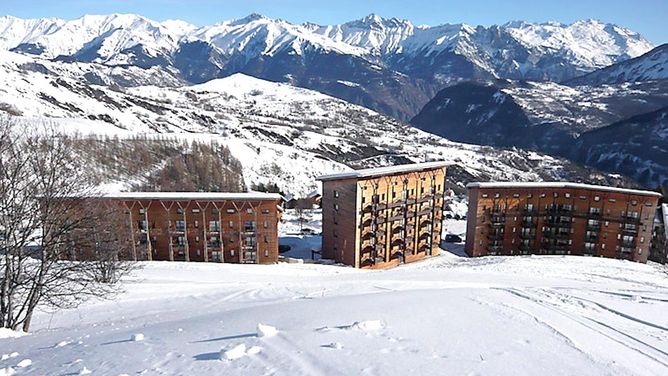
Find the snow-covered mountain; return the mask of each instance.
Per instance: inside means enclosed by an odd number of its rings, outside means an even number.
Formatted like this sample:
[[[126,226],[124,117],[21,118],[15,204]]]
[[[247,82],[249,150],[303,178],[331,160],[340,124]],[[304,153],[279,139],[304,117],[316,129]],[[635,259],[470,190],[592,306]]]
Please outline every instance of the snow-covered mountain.
[[[660,110],[635,116],[608,126],[585,133],[580,136],[572,152],[573,158],[582,163],[610,171],[617,171],[632,177],[647,187],[668,186],[668,106]]]
[[[500,80],[493,84],[467,82],[449,87],[438,93],[411,122],[418,128],[456,141],[507,147],[512,146],[538,150],[552,155],[560,155],[578,162],[611,172],[620,172],[633,176],[649,188],[668,183],[668,171],[659,165],[668,162],[654,143],[666,142],[659,136],[665,132],[658,120],[643,120],[651,115],[642,115],[668,106],[668,80],[662,80],[594,86],[567,86],[554,83],[505,81]],[[577,140],[581,144],[576,151],[573,146]],[[642,120],[642,125],[636,125]]]
[[[376,15],[339,25],[295,24],[254,14],[241,19],[222,22],[216,25],[197,27],[181,21],[156,22],[137,15],[115,14],[103,16],[86,16],[70,21],[55,19],[23,20],[11,17],[0,18],[0,48],[51,59],[144,67],[160,67],[179,72],[180,77],[192,83],[199,83],[241,72],[261,78],[313,89],[404,119],[411,117],[439,90],[448,84],[462,80],[500,78],[562,81],[642,54],[653,48],[652,44],[636,33],[622,27],[593,20],[582,21],[567,25],[552,23],[538,24],[515,22],[500,26],[476,27],[464,24],[429,26],[416,26],[407,20],[382,18]]]
[[[247,184],[276,183],[287,192],[304,195],[317,187],[314,176],[362,166],[378,166],[412,161],[445,160],[453,164],[448,175],[454,188],[463,191],[463,184],[472,180],[573,180],[593,182],[610,182],[609,177],[583,170],[565,160],[516,149],[504,149],[455,143],[419,130],[368,109],[313,91],[284,84],[270,82],[239,74],[198,85],[178,88],[147,86],[124,88],[92,85],[63,69],[57,73],[26,70],[21,67],[31,62],[38,65],[37,59],[4,51],[0,60],[0,111],[30,119],[45,119],[56,123],[65,130],[97,134],[114,134],[124,138],[143,133],[149,137],[176,137],[186,140],[215,140],[228,146],[233,154],[243,165],[244,178]],[[70,63],[41,61],[46,68],[55,65],[62,67]]]
[[[663,80],[668,79],[668,44],[664,44],[638,57],[618,63],[571,80],[566,83],[570,85],[590,85],[613,84],[627,82],[633,82],[657,80]]]

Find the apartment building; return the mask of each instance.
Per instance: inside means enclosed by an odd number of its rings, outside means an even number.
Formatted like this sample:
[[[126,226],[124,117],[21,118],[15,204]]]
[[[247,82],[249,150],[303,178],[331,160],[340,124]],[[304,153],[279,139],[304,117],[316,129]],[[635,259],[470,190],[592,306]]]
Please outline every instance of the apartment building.
[[[384,268],[414,261],[439,253],[443,215],[446,165],[443,161],[367,169],[322,176],[317,178],[323,184],[322,203],[323,226],[322,237],[322,257],[359,268]]]
[[[133,243],[132,258],[141,260],[195,261],[262,264],[278,262],[278,225],[282,211],[282,198],[279,194],[256,193],[211,193],[189,192],[129,192],[104,195],[102,199],[120,204],[126,211],[128,218],[128,235]]]
[[[657,214],[654,223],[654,231],[650,251],[649,260],[664,264],[668,263],[668,204],[662,204],[657,209]]]
[[[571,183],[473,183],[468,185],[469,205],[465,251],[471,256],[544,254],[555,255],[582,255],[626,259],[644,263],[648,260],[656,207],[661,194],[655,192]]]

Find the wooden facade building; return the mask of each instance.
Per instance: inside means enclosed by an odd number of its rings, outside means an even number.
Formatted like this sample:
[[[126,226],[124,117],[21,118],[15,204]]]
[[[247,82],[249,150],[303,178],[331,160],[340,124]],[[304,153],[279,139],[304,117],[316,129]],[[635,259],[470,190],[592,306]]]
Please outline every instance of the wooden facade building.
[[[282,198],[279,194],[257,193],[211,193],[189,192],[129,192],[105,195],[102,199],[121,204],[126,211],[128,218],[128,235],[133,243],[132,258],[140,260],[192,261],[265,264],[278,262],[278,226],[282,211]]]
[[[471,256],[547,254],[552,255],[582,255],[626,259],[645,263],[648,258],[657,203],[661,195],[655,192],[571,183],[473,183],[468,185],[469,203],[465,251]]]
[[[431,162],[352,171],[318,177],[323,184],[322,203],[322,257],[359,268],[385,268],[439,254],[443,214],[446,166],[445,162]]]

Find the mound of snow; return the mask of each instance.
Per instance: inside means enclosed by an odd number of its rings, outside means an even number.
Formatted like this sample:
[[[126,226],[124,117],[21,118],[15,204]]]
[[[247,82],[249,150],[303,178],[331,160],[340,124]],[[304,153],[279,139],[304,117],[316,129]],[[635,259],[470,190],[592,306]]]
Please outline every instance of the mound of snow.
[[[366,332],[371,332],[381,330],[385,328],[385,324],[380,320],[368,320],[366,321],[356,322],[349,326],[350,329],[354,329]]]
[[[22,331],[16,331],[6,328],[0,328],[0,339],[11,338],[18,338],[28,335],[30,334]]]
[[[271,326],[258,323],[257,328],[257,337],[272,337],[278,334],[278,330],[274,327]]]
[[[132,335],[132,341],[136,341],[135,342],[139,341],[143,341],[145,338],[144,334],[140,333],[139,333]]]
[[[88,369],[88,368],[84,366],[82,370],[79,373],[79,375],[85,375],[92,374],[92,371]]]
[[[343,345],[339,342],[332,342],[332,343],[325,345],[322,346],[325,347],[334,349],[336,349],[338,350],[343,348]]]
[[[14,374],[15,372],[15,370],[11,367],[8,367],[4,368],[0,368],[0,376],[10,376]]]
[[[262,348],[258,346],[251,346],[246,352],[247,355],[254,355],[259,354],[262,350]]]
[[[17,366],[17,367],[21,368],[25,368],[31,366],[32,364],[32,360],[30,359],[24,359],[18,363]]]
[[[221,349],[220,354],[220,359],[223,360],[233,360],[238,359],[246,355],[246,345],[244,344],[240,344],[230,349]]]
[[[55,346],[53,346],[57,348],[66,346],[71,342],[66,341],[62,341],[58,343]]]

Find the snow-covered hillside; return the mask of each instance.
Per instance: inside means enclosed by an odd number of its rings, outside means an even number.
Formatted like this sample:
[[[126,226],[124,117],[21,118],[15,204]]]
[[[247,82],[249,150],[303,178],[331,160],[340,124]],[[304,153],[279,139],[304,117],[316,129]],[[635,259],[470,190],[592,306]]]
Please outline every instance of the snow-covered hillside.
[[[641,56],[612,65],[575,79],[568,81],[568,85],[595,85],[658,80],[664,80],[668,79],[668,44],[663,44]]]
[[[355,167],[384,165],[411,161],[444,160],[452,162],[451,181],[461,188],[469,180],[559,180],[563,179],[590,180],[590,176],[562,160],[521,150],[506,150],[456,143],[426,133],[362,107],[313,91],[261,80],[239,74],[198,85],[179,88],[165,88],[146,86],[122,89],[91,85],[76,78],[20,69],[30,58],[6,52],[0,62],[0,109],[11,114],[31,118],[72,119],[76,121],[57,120],[65,129],[97,134],[170,134],[183,139],[216,140],[228,146],[234,155],[243,165],[246,184],[276,183],[287,192],[304,195],[318,188],[315,176]]]
[[[272,375],[438,375],[445,373],[460,375],[664,375],[668,365],[668,275],[655,264],[646,265],[607,259],[557,256],[462,258],[447,255],[386,271],[357,270],[340,266],[285,264],[263,266],[168,262],[149,263],[124,282],[125,292],[112,301],[91,302],[75,310],[35,316],[31,335],[0,339],[0,372],[22,374],[174,375],[179,374]]]

